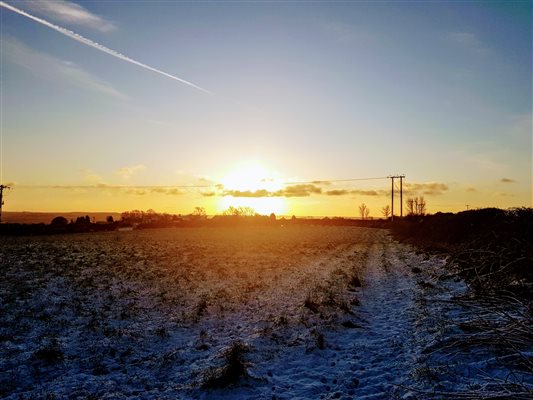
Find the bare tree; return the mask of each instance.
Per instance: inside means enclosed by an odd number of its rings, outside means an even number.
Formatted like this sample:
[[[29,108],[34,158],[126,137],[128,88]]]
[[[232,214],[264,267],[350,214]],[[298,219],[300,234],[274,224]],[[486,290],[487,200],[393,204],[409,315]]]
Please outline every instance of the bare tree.
[[[426,204],[425,200],[423,196],[417,196],[419,197],[415,198],[416,214],[421,216],[425,215],[426,211]]]
[[[387,206],[382,207],[382,213],[385,218],[386,218],[390,217],[391,213],[391,210],[389,205],[385,205]]]
[[[407,198],[406,203],[407,215],[415,215],[416,210],[415,212],[414,198],[410,198]]]
[[[235,206],[230,206],[229,208],[223,211],[222,215],[231,216],[238,216],[236,217],[245,216],[252,216],[256,215],[256,213],[254,209],[250,207],[239,206],[238,208],[234,207]]]
[[[370,211],[368,207],[367,207],[365,203],[362,203],[359,207],[359,213],[360,215],[362,220],[364,220],[368,219],[368,218]]]
[[[410,215],[418,215],[422,216],[426,214],[426,202],[423,196],[419,196],[412,198],[408,198],[406,201],[407,214]]]
[[[206,212],[205,208],[197,206],[194,210],[192,214],[195,217],[203,218],[206,217]]]

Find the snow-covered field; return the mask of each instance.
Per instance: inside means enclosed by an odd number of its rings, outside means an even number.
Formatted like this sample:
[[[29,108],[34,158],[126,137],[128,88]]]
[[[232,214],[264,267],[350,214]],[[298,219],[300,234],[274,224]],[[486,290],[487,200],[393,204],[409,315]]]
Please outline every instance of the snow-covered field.
[[[489,319],[495,325],[525,310],[494,304],[479,304],[468,298],[465,284],[445,270],[445,260],[417,254],[413,248],[395,242],[384,230],[349,227],[293,227],[169,229],[25,238],[0,238],[0,397],[11,399],[211,399],[331,399],[452,398],[451,393],[489,390],[522,392],[533,389],[533,376],[521,373],[520,362],[532,362],[533,346],[517,347],[515,353],[501,354],[489,341],[470,344],[467,339],[477,321]]]

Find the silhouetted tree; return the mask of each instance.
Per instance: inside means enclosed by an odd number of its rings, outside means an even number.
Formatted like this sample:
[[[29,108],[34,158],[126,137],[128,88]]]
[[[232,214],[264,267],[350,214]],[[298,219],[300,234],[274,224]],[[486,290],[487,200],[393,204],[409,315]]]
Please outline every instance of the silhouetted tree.
[[[426,214],[426,204],[425,200],[423,196],[417,196],[419,197],[415,198],[415,207],[417,215],[418,215],[422,216]]]
[[[60,227],[62,228],[67,226],[68,225],[68,221],[65,217],[61,216],[56,216],[58,217],[53,218],[51,222],[51,226],[56,227]]]
[[[406,207],[407,215],[415,215],[414,198],[407,198],[406,203]]]
[[[236,217],[243,216],[253,216],[257,214],[253,208],[249,207],[245,207],[241,206],[237,208],[233,206],[230,206],[227,210],[223,211],[222,215],[231,216],[238,216]]]
[[[385,218],[388,218],[391,214],[391,210],[389,205],[385,205],[387,206],[382,207],[382,213]]]
[[[206,212],[205,208],[196,206],[192,214],[192,216],[197,217],[206,217]]]
[[[107,223],[114,223],[114,220],[113,215],[112,217],[111,215],[106,218]]]
[[[426,211],[426,204],[425,200],[423,196],[419,196],[412,198],[412,197],[407,199],[406,201],[407,215],[418,215],[422,216],[425,215]]]
[[[359,207],[359,212],[362,220],[364,220],[368,219],[369,214],[370,210],[369,209],[364,202]]]

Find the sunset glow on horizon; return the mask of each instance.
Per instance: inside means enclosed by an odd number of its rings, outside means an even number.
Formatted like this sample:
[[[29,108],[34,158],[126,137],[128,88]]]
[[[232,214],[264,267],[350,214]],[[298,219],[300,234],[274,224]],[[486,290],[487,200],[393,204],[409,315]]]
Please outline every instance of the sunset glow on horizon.
[[[231,207],[250,207],[261,214],[308,216],[358,216],[358,205],[366,203],[372,217],[382,217],[382,208],[391,202],[391,175],[405,174],[404,196],[425,196],[428,212],[461,211],[468,208],[532,206],[532,5],[530,1],[464,2],[238,3],[43,1],[14,0],[1,3],[1,104],[0,183],[12,187],[6,191],[4,211],[123,211],[137,209],[188,215],[199,206],[212,216]],[[399,181],[395,181],[395,214],[399,214]]]

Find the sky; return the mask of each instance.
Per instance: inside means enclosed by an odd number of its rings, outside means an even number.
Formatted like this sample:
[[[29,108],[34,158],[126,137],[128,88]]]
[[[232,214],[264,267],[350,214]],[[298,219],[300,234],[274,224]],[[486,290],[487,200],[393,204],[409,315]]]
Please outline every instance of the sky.
[[[358,205],[365,203],[374,217],[382,217],[382,208],[391,202],[391,175],[404,174],[404,197],[424,196],[429,212],[460,211],[470,207],[532,207],[532,1],[455,1],[307,2],[19,1],[1,2],[1,183],[11,185],[5,197],[4,211],[122,211],[136,209],[188,214],[198,205],[213,215],[230,206],[251,206],[262,214],[332,216],[358,216]],[[400,208],[397,178],[394,209],[396,215]]]

